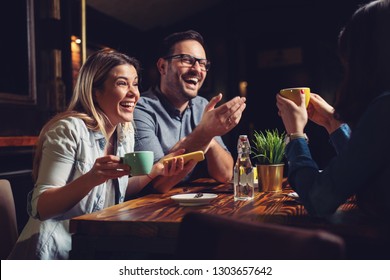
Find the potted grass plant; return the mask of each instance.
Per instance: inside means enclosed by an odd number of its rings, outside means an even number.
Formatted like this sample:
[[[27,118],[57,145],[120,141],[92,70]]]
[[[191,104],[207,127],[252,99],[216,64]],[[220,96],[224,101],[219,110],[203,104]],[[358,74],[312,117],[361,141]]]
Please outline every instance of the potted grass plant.
[[[259,191],[272,192],[277,192],[282,190],[284,163],[283,161],[285,153],[285,132],[280,132],[276,129],[272,130],[266,130],[262,132],[255,131],[252,140],[253,144],[252,149],[253,158],[255,158],[258,177],[259,187]]]

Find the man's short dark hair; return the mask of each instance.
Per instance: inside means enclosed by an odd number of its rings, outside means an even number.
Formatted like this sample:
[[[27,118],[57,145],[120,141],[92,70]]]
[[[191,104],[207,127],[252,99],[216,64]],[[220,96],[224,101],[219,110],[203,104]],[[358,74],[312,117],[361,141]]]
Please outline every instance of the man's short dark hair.
[[[187,40],[194,40],[200,43],[205,50],[205,48],[204,41],[202,36],[199,32],[192,30],[188,30],[186,31],[173,33],[164,38],[162,44],[161,50],[160,57],[163,57],[168,56],[173,54],[173,48],[176,43]]]

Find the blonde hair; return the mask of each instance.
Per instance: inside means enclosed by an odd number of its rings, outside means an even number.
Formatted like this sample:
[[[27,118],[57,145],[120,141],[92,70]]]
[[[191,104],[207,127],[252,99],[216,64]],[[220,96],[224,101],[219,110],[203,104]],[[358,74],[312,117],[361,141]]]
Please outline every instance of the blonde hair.
[[[35,181],[37,180],[41,160],[44,137],[48,130],[58,121],[70,117],[75,117],[84,121],[88,129],[95,131],[101,131],[107,140],[107,134],[105,128],[110,122],[106,115],[97,105],[94,100],[94,94],[97,89],[102,89],[105,81],[111,69],[119,65],[129,64],[135,67],[138,74],[140,70],[140,65],[137,59],[115,51],[110,49],[103,49],[90,55],[81,68],[77,79],[73,94],[67,109],[63,112],[58,114],[46,123],[40,132],[36,148],[33,166],[33,170],[32,174]],[[131,123],[124,123],[122,127],[126,130],[131,130]]]

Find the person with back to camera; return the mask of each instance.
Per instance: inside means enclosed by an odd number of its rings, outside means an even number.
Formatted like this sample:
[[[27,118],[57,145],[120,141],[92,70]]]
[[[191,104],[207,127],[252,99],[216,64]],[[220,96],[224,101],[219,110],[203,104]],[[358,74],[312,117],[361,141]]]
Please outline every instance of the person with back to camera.
[[[222,93],[214,97],[209,102],[197,94],[205,79],[211,63],[206,56],[203,38],[198,32],[191,30],[174,33],[164,39],[161,57],[157,60],[157,68],[160,74],[160,81],[158,85],[141,94],[140,100],[134,113],[134,119],[136,126],[136,150],[153,150],[157,161],[166,154],[183,147],[186,153],[201,150],[205,153],[206,160],[202,162],[197,166],[195,161],[191,161],[185,164],[185,169],[175,176],[167,177],[160,176],[152,181],[153,188],[160,192],[166,192],[180,182],[195,179],[198,171],[204,171],[199,177],[210,177],[220,182],[226,182],[232,178],[233,166],[233,159],[223,142],[221,136],[226,134],[238,124],[246,105],[245,98],[236,97],[216,108],[217,103],[221,101]]]
[[[34,159],[33,174],[35,186],[29,195],[28,210],[30,217],[9,259],[68,259],[71,246],[71,236],[69,232],[69,218],[96,211],[124,201],[126,195],[130,195],[139,191],[156,176],[171,176],[183,170],[184,163],[182,159],[175,160],[171,166],[158,162],[153,165],[151,172],[147,175],[129,177],[130,166],[121,163],[120,158],[125,154],[133,151],[134,145],[133,110],[139,98],[138,81],[139,63],[136,59],[109,49],[104,49],[92,54],[81,68],[70,104],[66,111],[57,115],[44,126],[40,134]],[[180,150],[170,156],[184,152]]]
[[[300,106],[277,94],[277,105],[287,133],[293,136],[286,148],[286,155],[289,164],[288,179],[291,185],[299,195],[305,207],[311,215],[320,216],[330,215],[351,196],[356,194],[357,202],[360,209],[370,215],[378,217],[382,216],[387,218],[390,213],[389,189],[390,165],[390,146],[388,142],[390,138],[390,82],[390,0],[381,0],[369,3],[359,8],[354,14],[339,35],[339,51],[341,60],[345,70],[344,80],[337,94],[335,109],[331,106],[317,94],[311,94],[310,104],[306,111],[304,103],[304,97],[302,93]],[[321,173],[311,157],[307,142],[305,140],[304,129],[308,119],[326,128],[337,153],[337,155]]]

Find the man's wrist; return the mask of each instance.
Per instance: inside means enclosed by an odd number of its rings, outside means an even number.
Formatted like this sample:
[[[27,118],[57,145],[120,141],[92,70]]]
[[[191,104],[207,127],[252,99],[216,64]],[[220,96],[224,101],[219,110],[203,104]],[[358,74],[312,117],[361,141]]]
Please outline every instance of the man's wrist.
[[[203,130],[198,127],[197,127],[186,137],[185,141],[183,141],[184,145],[180,145],[184,147],[185,147],[187,151],[203,150],[205,152],[208,150],[213,139],[213,136],[207,135]]]

